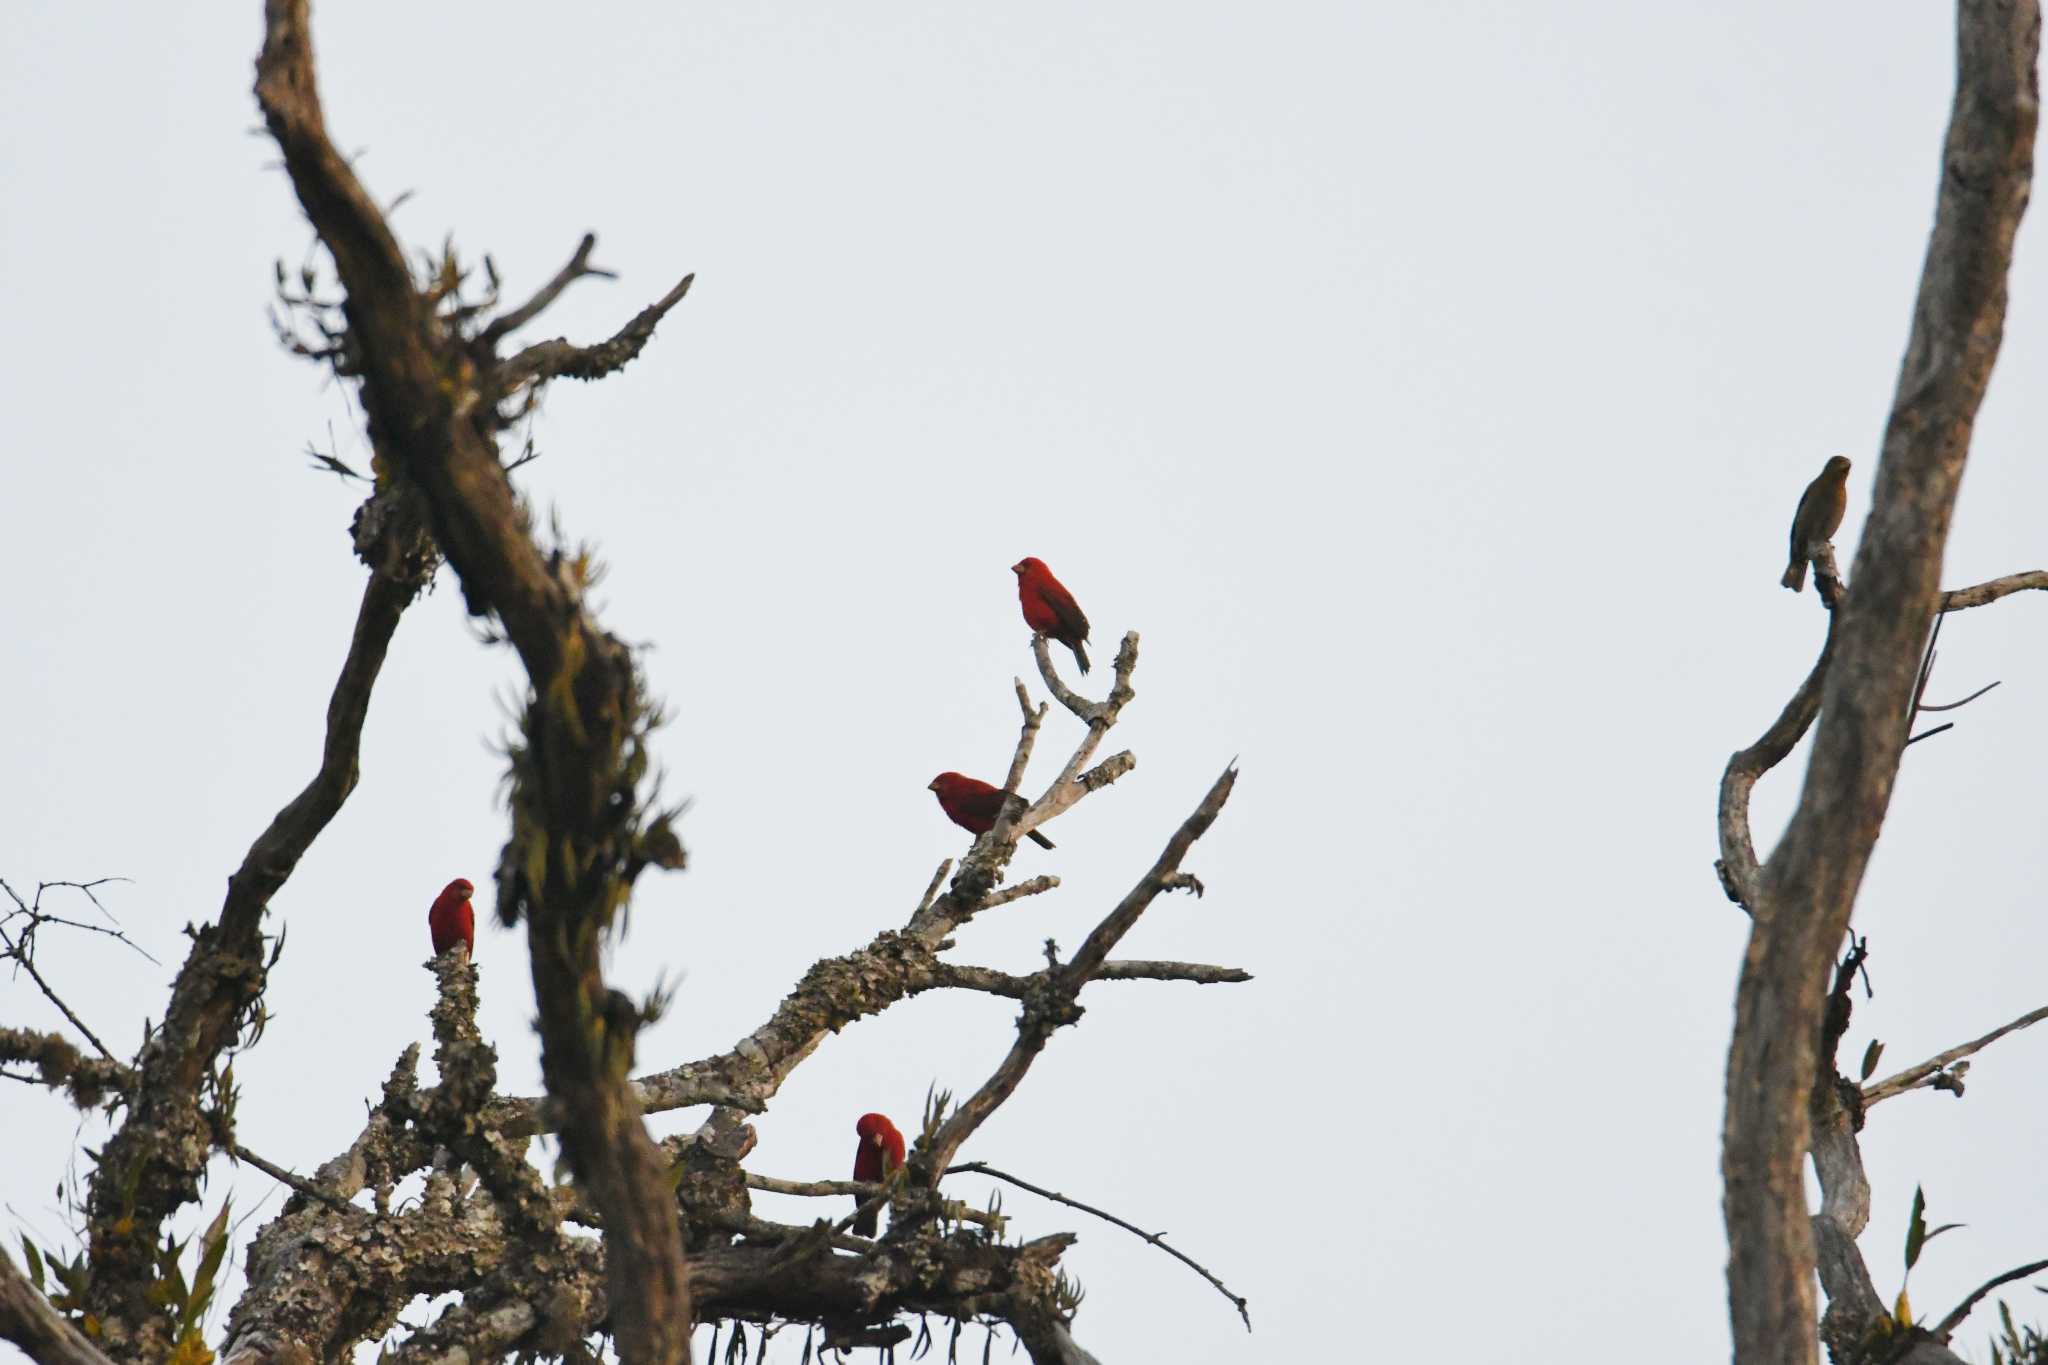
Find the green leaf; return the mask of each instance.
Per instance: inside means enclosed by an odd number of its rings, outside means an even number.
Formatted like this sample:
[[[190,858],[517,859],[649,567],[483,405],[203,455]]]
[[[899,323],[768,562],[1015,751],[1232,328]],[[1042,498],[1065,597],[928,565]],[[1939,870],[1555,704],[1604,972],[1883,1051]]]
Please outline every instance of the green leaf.
[[[1885,1045],[1880,1041],[1873,1039],[1867,1047],[1861,1063],[1860,1082],[1867,1082],[1875,1072]]]
[[[187,1333],[197,1326],[210,1303],[217,1273],[222,1263],[229,1243],[228,1226],[231,1204],[225,1200],[219,1212],[202,1237],[202,1256],[194,1277],[191,1293],[186,1305],[181,1325]]]
[[[52,1260],[51,1267],[65,1287],[74,1297],[82,1299],[86,1288],[87,1270],[85,1254],[82,1250],[74,1260],[65,1263]]]
[[[1926,1235],[1924,1190],[1916,1185],[1909,1221],[1904,1252],[1905,1267],[1909,1273],[1918,1260]]]
[[[44,1271],[41,1255],[33,1242],[23,1235],[22,1242],[30,1280],[37,1291],[42,1292],[44,1288]]]

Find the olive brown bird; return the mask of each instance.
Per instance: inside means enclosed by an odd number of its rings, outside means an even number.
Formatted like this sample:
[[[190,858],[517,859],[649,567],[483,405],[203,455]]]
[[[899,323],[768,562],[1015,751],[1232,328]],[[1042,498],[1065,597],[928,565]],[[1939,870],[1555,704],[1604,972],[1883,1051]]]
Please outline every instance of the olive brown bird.
[[[1067,646],[1075,656],[1080,672],[1085,675],[1090,667],[1084,648],[1089,634],[1089,623],[1070,592],[1050,571],[1042,561],[1034,557],[1026,557],[1011,567],[1018,578],[1019,595],[1024,618],[1034,633],[1046,636]]]
[[[1829,459],[1821,472],[1806,488],[1797,507],[1790,535],[1790,563],[1781,581],[1783,586],[1794,591],[1803,591],[1808,564],[1840,527],[1846,508],[1846,479],[1852,463],[1845,456],[1834,456]]]
[[[956,824],[978,835],[992,828],[999,812],[1003,809],[1003,791],[989,784],[950,770],[935,777],[927,788],[935,793],[946,815]],[[1037,830],[1030,830],[1026,836],[1047,850],[1056,846]],[[1020,796],[1009,797],[1012,811],[1021,811],[1026,804]]]

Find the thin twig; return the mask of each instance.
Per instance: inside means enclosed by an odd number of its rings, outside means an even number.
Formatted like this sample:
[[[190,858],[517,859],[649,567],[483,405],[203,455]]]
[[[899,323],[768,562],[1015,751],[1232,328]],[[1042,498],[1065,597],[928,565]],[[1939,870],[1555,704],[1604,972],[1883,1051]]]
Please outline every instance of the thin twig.
[[[20,968],[25,969],[45,996],[106,1060],[113,1062],[118,1060],[99,1038],[54,990],[36,967],[30,954],[0,929],[0,944],[4,944],[7,950],[4,956],[12,958]]]
[[[502,315],[486,326],[479,335],[479,341],[492,343],[531,321],[552,304],[571,283],[580,278],[590,277],[617,279],[616,272],[589,266],[588,261],[596,241],[595,234],[585,233],[571,260],[532,297],[525,304]]]
[[[2025,1278],[2048,1268],[2048,1258],[2015,1268],[1991,1279],[1978,1288],[1947,1314],[1933,1330],[1934,1335],[1945,1341],[1966,1318],[1975,1305],[1990,1292],[2001,1285]]]
[[[942,885],[953,866],[953,859],[947,858],[939,865],[919,902],[915,915],[921,915],[927,912],[936,898]]]
[[[882,1183],[865,1181],[795,1181],[747,1172],[746,1183],[749,1188],[797,1197],[850,1197],[867,1200],[879,1195],[886,1197],[889,1191]],[[945,1200],[942,1205],[945,1216],[955,1221],[964,1221],[1000,1228],[1006,1221],[1003,1215],[976,1208],[961,1201]]]
[[[1978,1038],[1955,1047],[1864,1088],[1862,1092],[1863,1105],[1865,1109],[1885,1099],[1933,1084],[1933,1079],[1956,1062],[1973,1055],[1999,1039],[2048,1018],[2048,1005],[2028,1013]]]
[[[120,921],[107,910],[94,893],[97,888],[111,883],[132,884],[132,879],[119,876],[109,876],[82,883],[65,880],[38,883],[36,905],[39,910],[42,893],[50,888],[66,888],[80,891],[108,922],[118,927]]]
[[[1917,734],[1910,733],[1912,725],[1921,713],[1957,710],[1982,696],[2000,684],[1997,680],[1955,703],[1931,705],[1925,703],[1924,698],[1937,657],[1936,646],[1945,618],[1939,611],[1934,618],[1928,642],[1916,680],[1912,706],[1907,717],[1905,747],[1954,728],[1953,722],[1943,724]]]
[[[1091,1214],[1124,1229],[1173,1256],[1202,1276],[1236,1307],[1249,1333],[1251,1329],[1247,1299],[1230,1291],[1222,1281],[1196,1261],[1164,1241],[1165,1234],[1149,1232],[1107,1211],[1039,1186],[976,1160],[948,1167],[942,1174],[970,1173],[981,1174],[1002,1180],[1044,1197]]]
[[[22,933],[23,951],[32,951],[31,942],[37,929],[44,924],[54,924],[113,937],[154,964],[161,965],[155,957],[129,937],[121,927],[118,919],[109,912],[93,893],[96,888],[109,883],[128,883],[130,879],[123,877],[105,877],[84,883],[65,881],[39,882],[32,903],[24,904],[18,893],[1,880],[0,887],[16,904],[17,910],[0,919],[0,925],[20,917],[30,920],[29,928]],[[79,890],[109,924],[104,926],[74,920],[42,910],[41,903],[45,891],[57,888]]]
[[[1923,700],[1937,657],[1937,643],[1945,618],[1939,611],[1934,617],[1927,642],[1917,674],[1911,705],[1908,711],[1905,728],[1910,735],[1913,720],[1921,709]]]
[[[232,1143],[228,1149],[234,1158],[255,1168],[301,1194],[340,1210],[362,1212],[358,1207],[322,1189],[308,1180],[262,1158],[239,1143]]]
[[[1009,887],[993,892],[984,900],[983,909],[990,909],[1057,888],[1061,883],[1056,875],[1045,874],[1033,877]]]
[[[987,834],[992,845],[1012,843],[1036,825],[1021,825],[1021,818],[1028,813],[1020,799],[1015,799],[1034,747],[1038,731],[1048,711],[1048,703],[1033,704],[1021,680],[1013,680],[1022,717],[1021,730],[1002,789],[1004,794],[997,818]]]
[[[1937,705],[1921,703],[1917,709],[1922,713],[1933,712],[1943,712],[1959,709],[1989,692],[2001,684],[2000,681],[1993,681],[1955,703]]]

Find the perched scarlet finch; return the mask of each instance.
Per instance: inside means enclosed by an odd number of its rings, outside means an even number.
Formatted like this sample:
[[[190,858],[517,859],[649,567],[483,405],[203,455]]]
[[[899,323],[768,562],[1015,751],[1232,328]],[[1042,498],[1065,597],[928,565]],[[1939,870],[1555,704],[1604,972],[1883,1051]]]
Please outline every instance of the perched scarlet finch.
[[[855,1126],[859,1139],[852,1180],[879,1183],[890,1173],[900,1168],[905,1162],[905,1140],[887,1116],[877,1113],[862,1115]],[[853,1224],[853,1233],[865,1237],[874,1237],[878,1231],[879,1208],[862,1213]]]
[[[1846,478],[1852,464],[1847,457],[1837,456],[1830,458],[1819,475],[1808,485],[1799,502],[1790,534],[1790,563],[1781,581],[1784,587],[1796,591],[1803,591],[1809,561],[1822,545],[1830,541],[1842,522],[1846,506]]]
[[[429,924],[434,954],[437,958],[459,943],[467,955],[473,955],[474,939],[474,915],[470,900],[475,890],[468,880],[459,878],[448,884],[432,903],[429,913]]]
[[[1089,663],[1083,647],[1089,636],[1089,623],[1070,592],[1053,575],[1043,562],[1034,557],[1027,557],[1011,567],[1018,578],[1019,592],[1024,618],[1034,633],[1044,635],[1069,647],[1075,655],[1080,672],[1086,674],[1089,670]]]
[[[934,778],[927,788],[935,793],[944,812],[954,823],[975,834],[985,833],[993,826],[1002,807],[1002,790],[991,785],[956,772],[945,772]],[[1042,847],[1052,849],[1055,844],[1036,830],[1030,830],[1026,835]],[[1010,799],[1013,811],[1020,810],[1027,804],[1014,794]]]

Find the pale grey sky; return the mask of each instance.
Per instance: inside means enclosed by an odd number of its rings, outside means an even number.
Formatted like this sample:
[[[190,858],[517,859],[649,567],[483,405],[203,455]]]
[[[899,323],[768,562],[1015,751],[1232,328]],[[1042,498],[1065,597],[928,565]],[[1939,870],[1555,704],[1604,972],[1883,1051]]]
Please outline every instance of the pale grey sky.
[[[806,965],[904,917],[938,861],[966,845],[923,788],[944,767],[1000,775],[1029,658],[1007,565],[1036,553],[1076,591],[1102,643],[1143,632],[1137,700],[1120,732],[1140,767],[1017,861],[1066,885],[973,926],[960,959],[1026,969],[1047,934],[1075,943],[1235,754],[1244,778],[1191,863],[1210,895],[1156,907],[1127,949],[1248,967],[1251,986],[1105,985],[967,1152],[1162,1229],[1252,1300],[1253,1338],[1207,1285],[1121,1232],[1013,1191],[1018,1232],[1079,1231],[1068,1265],[1090,1289],[1075,1335],[1104,1359],[1280,1360],[1356,1344],[1376,1355],[1634,1361],[1646,1341],[1725,1351],[1718,1159],[1721,1070],[1744,923],[1712,876],[1714,783],[1805,672],[1822,632],[1814,600],[1777,587],[1791,507],[1829,453],[1855,458],[1844,551],[1860,526],[1929,222],[1952,69],[1951,13],[1930,4],[940,4],[414,5],[358,0],[314,15],[332,127],[412,245],[492,252],[515,293],[546,278],[588,229],[620,282],[580,285],[538,334],[604,334],[691,269],[697,287],[623,376],[551,394],[522,486],[609,559],[604,620],[636,641],[676,718],[660,738],[693,868],[644,882],[612,975],[630,991],[680,975],[675,1012],[641,1042],[653,1066],[717,1051],[757,1024]],[[130,1048],[249,840],[308,776],[361,577],[345,533],[358,492],[306,468],[309,440],[367,458],[343,396],[275,346],[264,319],[273,259],[303,260],[310,240],[248,94],[259,16],[250,4],[16,5],[0,60],[0,438],[14,455],[7,505],[0,878],[132,877],[108,901],[164,968],[82,941],[45,944],[50,976],[108,1039]],[[476,642],[450,576],[404,622],[370,714],[360,789],[273,908],[290,933],[264,1042],[237,1063],[244,1142],[307,1169],[345,1143],[400,1048],[426,1035],[426,902],[453,875],[486,882],[504,832],[494,750],[516,661]],[[2048,603],[2019,598],[1950,623],[1936,699],[2004,679],[1950,734],[1913,750],[1858,912],[1878,990],[1850,1036],[1904,1065],[2045,1002],[2038,760],[2048,739]],[[1926,1253],[1913,1298],[1934,1310],[2041,1250],[2045,1037],[2019,1035],[1980,1059],[1965,1102],[1922,1093],[1877,1110],[1865,1147],[1877,1203],[1865,1250],[1888,1296],[1913,1184],[1966,1229]],[[928,1084],[974,1086],[1009,1045],[1011,1005],[926,997],[848,1030],[801,1069],[760,1126],[755,1170],[841,1177],[861,1110],[913,1118]],[[1951,584],[2045,565],[2048,299],[2031,224],[1950,550]],[[51,1194],[78,1127],[62,1102],[8,1088],[5,1230],[63,1239]],[[510,1089],[539,1086],[522,939],[480,928],[485,1024]],[[0,1022],[56,1027],[28,981],[0,979]],[[1758,792],[1759,837],[1778,829],[1797,783],[1787,768]],[[207,1193],[253,1207],[271,1182],[221,1167]]]

